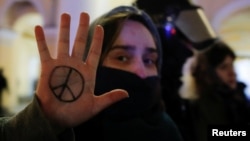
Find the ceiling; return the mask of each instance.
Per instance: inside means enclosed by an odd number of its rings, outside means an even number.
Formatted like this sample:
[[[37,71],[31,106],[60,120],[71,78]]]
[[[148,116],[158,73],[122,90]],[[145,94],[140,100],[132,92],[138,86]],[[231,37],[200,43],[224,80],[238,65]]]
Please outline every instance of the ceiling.
[[[219,26],[219,31],[218,31],[221,36],[222,39],[229,43],[239,56],[246,56],[250,57],[250,25],[249,27],[250,19],[250,7],[239,11],[231,15],[228,18],[224,19],[220,27]]]

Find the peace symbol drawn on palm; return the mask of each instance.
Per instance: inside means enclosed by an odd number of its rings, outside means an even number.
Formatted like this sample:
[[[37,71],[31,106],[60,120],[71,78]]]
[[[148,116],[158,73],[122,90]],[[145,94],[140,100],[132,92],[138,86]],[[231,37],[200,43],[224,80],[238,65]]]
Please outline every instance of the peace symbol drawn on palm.
[[[52,91],[55,97],[59,100],[65,102],[72,102],[77,100],[81,95],[84,89],[85,80],[79,71],[71,67],[65,66],[58,66],[54,68],[51,74],[49,84]]]

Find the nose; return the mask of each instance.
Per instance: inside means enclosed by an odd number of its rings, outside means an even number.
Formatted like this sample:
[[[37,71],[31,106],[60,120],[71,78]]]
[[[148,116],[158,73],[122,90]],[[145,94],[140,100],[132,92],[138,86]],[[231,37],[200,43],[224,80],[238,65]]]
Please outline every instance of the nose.
[[[236,73],[233,67],[232,67],[229,72],[229,75],[232,77],[236,77]]]
[[[232,68],[231,68],[228,73],[228,80],[232,83],[236,83],[237,79],[236,81],[236,75],[237,75],[234,69]]]
[[[131,69],[132,73],[133,73],[140,77],[141,78],[146,78],[147,76],[147,72],[143,62],[141,61],[137,61],[134,63],[133,64],[131,67]]]

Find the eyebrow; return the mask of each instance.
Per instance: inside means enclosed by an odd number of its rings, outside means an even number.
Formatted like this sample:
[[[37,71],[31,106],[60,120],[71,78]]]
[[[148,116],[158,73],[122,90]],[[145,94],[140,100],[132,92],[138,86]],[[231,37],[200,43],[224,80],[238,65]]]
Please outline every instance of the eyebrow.
[[[130,51],[129,50],[133,51],[131,50],[135,50],[135,46],[125,45],[117,45],[113,46],[110,50],[111,51],[117,49],[121,49],[126,50]],[[152,47],[146,47],[146,52],[151,53],[157,53],[158,55],[157,49],[156,49]]]

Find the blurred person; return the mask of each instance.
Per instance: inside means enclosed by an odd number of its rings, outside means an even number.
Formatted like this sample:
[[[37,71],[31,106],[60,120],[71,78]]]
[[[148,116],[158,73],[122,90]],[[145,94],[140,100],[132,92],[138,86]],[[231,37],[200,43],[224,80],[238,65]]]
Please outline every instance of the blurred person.
[[[3,105],[3,98],[4,90],[8,90],[8,83],[6,78],[3,73],[3,69],[1,67],[0,72],[0,116],[2,116],[6,113],[5,112]]]
[[[39,79],[35,97],[32,103],[14,117],[7,118],[7,117],[1,119],[0,124],[2,128],[0,135],[0,140],[48,140],[52,141],[93,139],[114,140],[145,140],[143,141],[162,140],[181,141],[182,139],[174,123],[164,110],[159,82],[160,77],[161,53],[161,46],[157,31],[153,25],[152,21],[146,13],[133,7],[126,6],[122,6],[114,9],[95,20],[88,33],[88,25],[89,19],[88,14],[82,12],[75,41],[71,56],[69,53],[69,39],[70,15],[66,14],[62,14],[60,29],[58,47],[58,54],[56,59],[51,58],[46,43],[42,27],[38,26],[35,29],[41,63],[41,75]]]
[[[180,89],[180,94],[183,99],[187,100],[189,104],[190,122],[191,123],[189,127],[190,133],[194,137],[193,141],[207,141],[207,132],[208,126],[225,125],[245,125],[249,124],[250,117],[250,113],[249,102],[244,92],[245,84],[241,82],[237,81],[236,73],[234,69],[234,63],[236,56],[234,52],[229,45],[224,42],[220,40],[214,43],[214,44],[203,50],[195,53],[195,55],[189,59],[186,63],[183,68],[183,75],[182,79],[183,83],[182,87]]]
[[[183,34],[183,33],[177,25],[176,22],[180,13],[184,12],[185,14],[185,9],[189,9],[189,11],[193,10],[194,6],[190,2],[186,0],[135,0],[134,5],[148,13],[153,20],[153,21],[156,26],[159,33],[161,39],[162,49],[162,54],[163,58],[161,70],[161,82],[163,94],[163,99],[165,103],[165,110],[172,118],[177,124],[185,119],[183,108],[182,109],[183,105],[178,93],[178,90],[181,84],[180,78],[181,76],[181,70],[182,66],[188,57],[192,56],[192,52],[187,46],[190,42],[187,37],[188,35]],[[183,20],[183,25],[189,28],[187,29],[192,29],[187,20]],[[192,31],[192,35],[196,34]],[[186,19],[190,19],[187,16]],[[193,21],[193,25],[195,25]]]
[[[190,137],[190,141],[193,139],[188,132],[191,131],[187,128],[189,125],[189,105],[186,100],[182,99],[179,94],[179,89],[182,84],[180,79],[182,76],[182,68],[185,62],[189,57],[193,55],[193,49],[200,50],[204,49],[211,44],[217,39],[217,35],[216,35],[208,21],[206,16],[201,6],[195,4],[188,0],[135,0],[134,5],[146,11],[150,15],[158,29],[160,36],[163,48],[162,49],[163,59],[161,73],[161,80],[163,95],[163,99],[165,103],[165,107],[166,111],[174,121],[177,125],[181,132],[183,137],[188,141]]]

